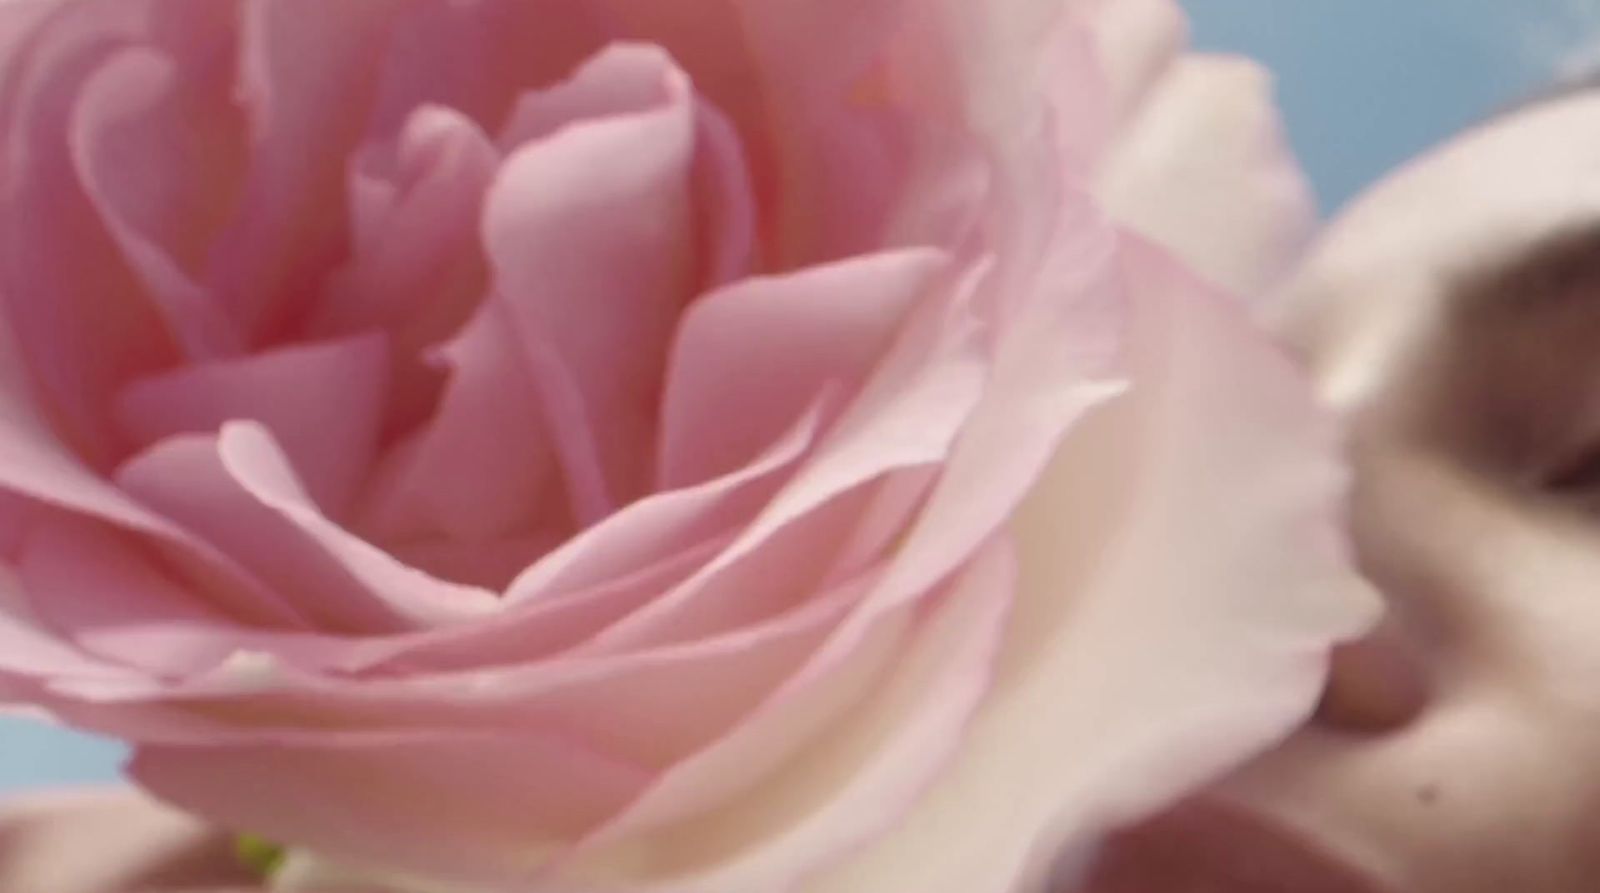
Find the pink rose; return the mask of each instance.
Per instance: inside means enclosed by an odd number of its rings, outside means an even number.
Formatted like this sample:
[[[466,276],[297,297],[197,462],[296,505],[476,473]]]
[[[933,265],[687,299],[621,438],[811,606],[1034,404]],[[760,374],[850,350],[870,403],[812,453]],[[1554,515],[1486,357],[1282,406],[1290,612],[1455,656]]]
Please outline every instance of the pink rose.
[[[1278,272],[1309,221],[1302,184],[1281,152],[1255,71],[1236,62],[1178,60],[1182,21],[1168,2],[1027,0],[15,0],[0,6],[4,340],[0,340],[0,531],[10,574],[0,610],[0,692],[137,745],[132,776],[159,796],[219,824],[299,847],[279,881],[285,888],[366,867],[398,886],[564,891],[999,893],[1036,884],[1115,824],[1167,803],[1287,732],[1317,696],[1329,644],[1360,629],[1371,607],[1344,563],[1334,522],[1342,476],[1327,425],[1291,368],[1209,282],[1109,221],[1107,210],[1163,239],[1215,281],[1256,291]]]

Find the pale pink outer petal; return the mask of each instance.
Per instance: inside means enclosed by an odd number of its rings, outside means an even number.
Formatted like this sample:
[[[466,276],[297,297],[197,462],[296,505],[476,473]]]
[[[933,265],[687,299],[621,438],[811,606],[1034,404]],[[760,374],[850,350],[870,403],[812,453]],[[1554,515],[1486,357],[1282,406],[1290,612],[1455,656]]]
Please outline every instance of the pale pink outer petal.
[[[253,890],[258,888],[236,858],[226,837],[203,826],[196,820],[127,789],[108,788],[32,795],[0,805],[0,889],[8,893],[140,893],[165,889],[195,891]]]
[[[1308,244],[1318,221],[1313,194],[1289,147],[1274,106],[1270,78],[1264,69],[1243,58],[1191,55],[1176,61],[1144,98],[1144,102],[1101,163],[1097,181],[1101,197],[1117,220],[1175,252],[1195,269],[1250,302],[1257,302],[1280,283]]]
[[[1078,0],[1081,13],[1088,24],[1102,82],[1110,90],[1112,121],[1118,125],[1125,125],[1135,116],[1152,90],[1161,80],[1186,46],[1189,36],[1188,20],[1175,0]]]
[[[995,667],[1015,586],[1015,554],[1002,540],[984,549],[940,594],[854,708],[793,759],[730,804],[672,826],[640,852],[622,855],[652,859],[656,873],[670,879],[637,888],[665,893],[742,893],[754,890],[810,889],[793,883],[811,869],[893,827],[960,743],[961,733],[981,704]]]
[[[554,842],[597,820],[635,794],[648,777],[646,770],[555,735],[522,731],[492,734],[442,731],[392,740],[380,746],[351,746],[331,738],[295,748],[269,744],[199,748],[148,747],[140,750],[129,767],[134,778],[179,802],[201,807],[207,816],[280,840],[311,839],[355,862],[379,866],[402,862],[415,870],[472,882],[492,883],[532,872],[551,857]]]
[[[1135,308],[1133,390],[1075,430],[1015,526],[1022,544],[1021,591],[999,675],[957,758],[909,816],[888,835],[802,888],[806,893],[1007,893],[1018,878],[1037,885],[1056,859],[1075,856],[1108,828],[1160,806],[1274,741],[1305,716],[1320,688],[1330,644],[1358,633],[1375,617],[1376,601],[1344,563],[1331,509],[1344,484],[1329,428],[1286,360],[1262,343],[1237,312],[1152,250],[1136,249],[1126,264]]]

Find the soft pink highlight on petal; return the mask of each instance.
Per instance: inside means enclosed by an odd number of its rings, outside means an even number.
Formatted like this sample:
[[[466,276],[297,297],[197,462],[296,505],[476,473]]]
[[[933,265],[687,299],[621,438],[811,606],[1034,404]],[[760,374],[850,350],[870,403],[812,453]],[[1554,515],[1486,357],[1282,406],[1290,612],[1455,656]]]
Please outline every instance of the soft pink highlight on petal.
[[[1064,445],[1017,523],[1022,549],[1020,598],[996,683],[970,734],[968,746],[909,820],[845,866],[827,893],[869,893],[899,882],[914,865],[917,888],[932,893],[1000,893],[1009,887],[996,878],[1042,879],[1056,857],[1080,855],[1104,832],[1144,814],[1264,747],[1304,717],[1323,678],[1329,643],[1360,631],[1373,617],[1369,594],[1341,562],[1329,497],[1343,485],[1328,421],[1317,413],[1284,358],[1255,338],[1239,310],[1152,249],[1132,244],[1118,255],[1135,300],[1130,392],[1089,415]],[[1226,522],[1194,526],[1192,518],[1226,502]],[[1152,648],[1171,659],[1151,662]]]
[[[1015,577],[1014,558],[1003,544],[988,549],[958,576],[919,623],[921,628],[874,690],[855,711],[824,732],[815,752],[804,754],[731,804],[634,843],[655,862],[652,872],[672,878],[667,883],[645,887],[693,893],[731,893],[781,884],[854,849],[861,841],[894,827],[960,745],[963,729],[982,703],[1000,647]],[[677,796],[697,797],[696,785],[710,782],[705,773],[741,775],[728,764],[749,741],[736,744],[730,735],[720,761],[709,761],[675,780]],[[659,801],[672,798],[672,787],[655,792]],[[911,867],[900,879],[912,884]]]
[[[15,73],[8,87],[6,190],[11,213],[0,223],[0,237],[6,245],[4,307],[8,334],[14,334],[28,368],[12,387],[35,386],[61,438],[98,469],[117,458],[118,449],[102,410],[110,392],[121,378],[156,369],[177,359],[162,316],[143,295],[102,226],[77,174],[70,145],[76,100],[117,42],[138,40],[144,33],[145,4],[132,3],[90,13],[81,7],[60,8],[48,28],[53,37],[28,54],[31,63]]]
[[[208,280],[229,313],[251,337],[273,332],[304,310],[328,261],[329,247],[336,247],[339,216],[326,213],[328,207],[337,207],[345,159],[361,134],[362,115],[350,113],[369,100],[375,63],[397,5],[366,0],[330,5],[311,18],[276,0],[241,0],[239,7],[239,93],[250,117],[252,161],[237,215],[215,247]]]
[[[268,430],[250,422],[233,422],[224,426],[216,445],[222,467],[250,495],[294,525],[399,616],[415,622],[430,624],[458,622],[492,612],[498,604],[492,593],[482,589],[438,580],[404,565],[330,521],[310,499],[288,459]]]
[[[694,618],[706,612],[700,600],[706,595],[727,597],[730,593],[715,586],[717,576],[760,550],[771,540],[841,496],[884,475],[943,462],[981,396],[984,373],[975,334],[959,307],[964,283],[953,287],[952,310],[933,304],[926,316],[904,333],[853,405],[845,411],[811,460],[777,493],[733,544],[693,578],[636,613],[610,632],[611,636],[651,638],[650,629],[694,623]],[[801,549],[796,555],[816,556],[815,550]]]
[[[25,677],[67,679],[117,679],[125,674],[120,668],[86,654],[62,641],[41,625],[30,609],[13,574],[6,572],[0,579],[0,668]]]
[[[1108,87],[1113,119],[1119,129],[1129,126],[1143,111],[1144,106],[1182,52],[1188,41],[1188,23],[1176,0],[1080,0],[1080,15],[1087,24],[1095,44],[1096,58]]]
[[[32,612],[59,635],[91,654],[154,674],[177,675],[216,664],[230,652],[230,618],[163,573],[161,568],[112,528],[98,527],[85,520],[64,519],[36,525],[30,532],[17,559],[17,576]],[[190,639],[191,648],[155,648],[150,645],[184,626],[207,635]],[[107,592],[117,592],[117,599],[106,599]]]
[[[688,172],[692,155],[693,107],[686,82],[661,59],[656,105],[645,110],[611,114],[573,125],[513,152],[492,189],[485,217],[485,238],[494,271],[495,300],[503,301],[532,363],[567,473],[569,494],[580,520],[590,524],[643,493],[651,470],[645,446],[653,441],[660,372],[674,321],[683,301],[688,224]],[[579,73],[597,78],[611,78],[608,68],[597,63]]]
[[[857,388],[894,338],[916,302],[930,293],[945,262],[939,251],[911,250],[867,257],[768,279],[748,279],[700,298],[685,315],[673,347],[664,397],[660,471],[662,488],[680,487],[741,464],[787,425],[831,383]]]
[[[111,58],[87,83],[75,111],[71,147],[83,186],[130,267],[138,274],[185,354],[199,360],[234,354],[242,347],[239,331],[196,282],[184,263],[196,264],[205,233],[185,232],[198,226],[215,225],[230,195],[230,121],[178,89],[185,72],[170,60],[147,50],[129,49]],[[198,120],[203,125],[184,152],[171,151],[171,132]],[[143,171],[139,178],[119,173],[131,165]]]
[[[134,381],[119,393],[115,410],[119,425],[140,449],[178,434],[218,432],[225,422],[250,419],[264,425],[285,448],[318,504],[333,512],[343,511],[370,464],[377,440],[390,363],[388,347],[383,336],[370,335],[321,344],[299,345],[226,361],[182,367],[172,372]]]
[[[249,423],[232,423],[224,429],[225,440],[200,434],[169,438],[123,466],[118,481],[144,501],[204,535],[209,542],[278,591],[295,599],[293,603],[334,630],[376,632],[403,630],[427,617],[463,616],[489,608],[492,595],[466,587],[454,587],[401,567],[332,525],[299,489],[285,458],[270,444],[270,435]],[[443,595],[440,590],[460,591],[460,599]]]
[[[433,419],[390,458],[390,465],[372,485],[364,512],[364,524],[392,541],[440,536],[477,542],[499,535],[549,529],[558,534],[568,528],[566,499],[555,476],[556,462],[528,363],[512,333],[502,304],[493,301],[483,306],[457,337],[437,350],[438,356],[451,372]]]
[[[1309,184],[1294,161],[1272,103],[1269,74],[1248,60],[1217,57],[1189,57],[1174,63],[1115,147],[1100,174],[1100,190],[1111,212],[1125,224],[1167,247],[1201,272],[1248,301],[1260,302],[1276,288],[1309,242],[1317,223],[1317,211]]]
[[[477,237],[484,196],[500,159],[486,132],[452,109],[425,106],[414,111],[394,140],[367,144],[352,162],[347,189],[351,216],[352,258],[329,278],[324,295],[305,324],[312,336],[339,335],[379,329],[390,332],[398,356],[407,356],[446,338],[467,320],[486,288],[486,273]]]
[[[567,590],[593,585],[721,535],[743,528],[761,509],[801,459],[816,447],[824,414],[831,408],[830,394],[823,394],[812,408],[750,463],[731,473],[694,486],[647,497],[582,532],[531,567],[507,588],[508,602],[534,601]]]

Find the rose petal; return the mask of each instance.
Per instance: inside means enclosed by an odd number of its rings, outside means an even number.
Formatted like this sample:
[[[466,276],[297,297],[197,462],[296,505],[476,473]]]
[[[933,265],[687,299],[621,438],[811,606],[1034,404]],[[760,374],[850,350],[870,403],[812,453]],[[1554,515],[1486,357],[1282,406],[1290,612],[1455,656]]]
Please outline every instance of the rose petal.
[[[100,67],[84,86],[76,104],[70,140],[72,156],[86,193],[124,257],[160,310],[165,322],[189,358],[207,359],[235,353],[242,347],[238,330],[190,274],[200,266],[206,244],[226,212],[238,174],[240,122],[232,120],[230,99],[214,87],[225,82],[212,71],[185,71],[176,61],[145,48],[120,51]],[[129,169],[139,169],[141,177],[126,176]]]
[[[501,880],[528,874],[545,859],[562,835],[590,824],[633,793],[646,777],[643,770],[554,737],[529,733],[491,735],[443,732],[389,742],[380,747],[349,747],[333,742],[297,747],[270,745],[195,749],[151,747],[141,749],[130,764],[131,775],[164,797],[234,827],[248,827],[271,840],[309,841],[361,863],[387,867],[402,863],[413,870],[463,879]]]
[[[23,596],[19,583],[10,571],[0,572],[0,668],[25,678],[37,680],[72,679],[116,680],[126,675],[124,671],[68,645],[41,625]]]
[[[363,523],[390,542],[442,537],[448,540],[481,541],[498,536],[542,530],[557,535],[569,529],[568,510],[558,482],[551,480],[556,465],[535,388],[528,373],[529,363],[513,336],[503,306],[492,302],[481,308],[465,330],[437,353],[451,368],[451,376],[432,419],[408,447],[391,458],[391,467],[380,472],[369,493]]]
[[[278,591],[294,593],[296,606],[318,620],[321,629],[372,633],[401,630],[418,623],[462,619],[493,607],[493,595],[471,587],[452,586],[404,567],[342,531],[320,514],[298,486],[291,468],[263,429],[251,423],[230,423],[220,437],[188,435],[169,438],[125,465],[117,477],[125,488],[182,523],[205,532],[206,539]]]
[[[1135,230],[1165,245],[1204,274],[1248,300],[1257,301],[1279,284],[1308,242],[1318,220],[1313,195],[1290,150],[1272,102],[1268,74],[1247,60],[1217,57],[1188,57],[1174,64],[1120,140],[1099,175],[1099,189],[1112,214]]]
[[[693,173],[698,198],[695,203],[696,227],[701,243],[698,281],[708,288],[726,285],[748,274],[757,257],[757,207],[747,159],[740,136],[729,119],[713,106],[702,104],[697,109],[697,149]]]
[[[1108,829],[1156,809],[1268,744],[1308,714],[1323,679],[1328,647],[1372,622],[1378,605],[1342,562],[1334,519],[1324,513],[1343,483],[1329,427],[1286,362],[1252,334],[1237,312],[1151,249],[1133,248],[1123,264],[1135,303],[1133,389],[1127,397],[1089,417],[1067,442],[1018,524],[1023,546],[1021,596],[999,676],[960,756],[904,823],[816,888],[819,892],[876,891],[906,883],[926,893],[1003,893],[1021,876],[1039,882],[1064,843],[1078,855]]]
[[[294,608],[257,586],[231,566],[227,559],[185,530],[141,504],[84,465],[55,435],[38,413],[31,396],[22,390],[26,377],[19,364],[10,332],[0,325],[0,487],[46,504],[100,519],[155,537],[186,554],[188,566],[202,572],[203,577],[219,584],[213,595],[242,618],[268,627],[299,624],[300,616]]]
[[[507,601],[512,604],[549,598],[563,591],[588,587],[730,533],[748,523],[783,482],[785,475],[816,445],[824,417],[831,408],[830,395],[824,394],[817,404],[752,462],[736,471],[694,486],[657,494],[634,503],[596,525],[587,528],[522,574],[507,590]]]
[[[344,530],[324,516],[303,490],[298,475],[270,431],[252,422],[231,422],[224,426],[217,442],[218,457],[231,478],[249,494],[301,530],[303,534],[401,616],[423,623],[444,623],[479,617],[496,609],[499,603],[493,594],[481,588],[443,582],[399,563],[382,551]]]
[[[388,345],[381,335],[368,335],[320,344],[302,344],[256,353],[239,359],[192,365],[129,383],[118,395],[115,410],[120,427],[142,448],[177,434],[217,432],[225,422],[247,419],[262,423],[285,448],[318,504],[333,512],[342,512],[359,483],[375,449],[387,387]]]
[[[983,699],[1001,639],[1015,580],[1014,560],[1008,549],[1000,545],[981,556],[942,593],[937,607],[924,617],[884,676],[844,719],[821,734],[806,751],[732,803],[621,848],[621,862],[643,866],[653,880],[639,888],[687,893],[726,893],[775,887],[893,827],[960,744],[962,730]],[[671,813],[673,797],[701,798],[704,786],[725,788],[730,767],[736,778],[750,769],[723,764],[708,763],[654,792],[652,804],[636,806],[632,818],[638,823],[650,811]],[[738,730],[725,745],[750,757],[770,729],[757,725]],[[909,865],[899,878],[914,886],[915,869]]]
[[[673,490],[736,468],[785,428],[832,382],[854,390],[885,351],[915,302],[930,290],[945,261],[940,252],[915,249],[857,258],[777,277],[746,280],[700,298],[685,314],[672,349],[663,404],[660,487]]]
[[[5,174],[9,208],[0,237],[6,248],[6,319],[27,359],[30,380],[49,404],[53,421],[75,450],[94,464],[111,463],[121,451],[102,410],[112,388],[126,377],[169,365],[178,359],[161,316],[142,295],[103,228],[78,179],[69,142],[77,97],[118,43],[144,39],[149,4],[136,2],[97,11],[76,5],[59,10],[48,25],[50,40],[40,39],[9,88],[11,118],[7,121]]]
[[[941,295],[933,295],[881,361],[857,399],[845,410],[817,451],[728,548],[697,575],[629,617],[607,633],[612,642],[660,641],[667,638],[691,637],[751,619],[751,605],[740,605],[752,585],[782,593],[776,582],[756,583],[761,574],[754,574],[745,585],[727,585],[724,576],[740,574],[740,563],[758,561],[769,542],[786,551],[788,537],[799,532],[803,542],[792,556],[807,571],[825,573],[837,555],[841,540],[804,543],[804,531],[829,504],[884,476],[945,461],[983,394],[987,374],[975,325],[967,313],[972,288],[982,277],[981,271],[957,278]]]
[[[338,248],[345,215],[328,211],[342,208],[341,187],[346,161],[362,132],[373,80],[398,4],[357,0],[330,5],[311,18],[275,0],[242,0],[239,15],[240,92],[251,122],[251,165],[239,204],[240,212],[214,247],[208,285],[253,342],[272,334],[292,320],[316,294],[332,248]]]
[[[16,571],[32,612],[60,636],[93,655],[152,673],[182,674],[215,664],[226,657],[232,643],[231,618],[166,576],[123,535],[81,519],[63,518],[34,524],[16,559]],[[175,627],[210,634],[204,637],[188,636],[186,644],[167,634]],[[152,648],[153,642],[164,639],[168,647]],[[106,598],[107,592],[116,592],[117,598]]]
[[[864,103],[852,93],[900,24],[897,3],[880,0],[820,0],[804,3],[773,0],[710,3],[679,0],[645,4],[609,1],[604,5],[626,35],[662,46],[681,65],[710,104],[725,113],[741,136],[760,197],[761,221],[771,264],[778,269],[801,267],[879,248],[883,226],[903,172],[895,141],[897,122],[883,107]],[[819,67],[814,60],[826,57],[830,64]]]
[[[1079,13],[1088,22],[1096,49],[1095,56],[1100,76],[1111,92],[1111,108],[1114,127],[1125,128],[1140,114],[1152,91],[1163,79],[1188,43],[1189,27],[1183,11],[1174,0],[1078,0]]]
[[[225,678],[195,679],[171,693],[186,699],[245,694],[257,715],[273,717],[273,725],[255,737],[287,741],[333,737],[337,729],[362,733],[387,729],[433,728],[468,729],[535,728],[554,732],[640,766],[665,767],[722,735],[794,673],[877,575],[869,572],[814,594],[814,598],[793,612],[725,634],[688,643],[617,654],[558,660],[527,660],[500,667],[477,666],[462,672],[425,673],[354,680],[301,676],[293,666],[275,666],[275,677],[246,688]]]
[[[724,539],[713,539],[671,554],[654,563],[576,591],[555,593],[548,597],[519,600],[499,623],[441,630],[387,646],[356,649],[352,651],[384,651],[383,661],[396,660],[421,671],[456,670],[538,661],[587,641],[600,630],[652,600],[663,591],[677,585],[728,544]]]
[[[808,611],[828,588],[863,571],[860,565],[842,574],[836,558],[877,489],[868,482],[856,485],[766,531],[758,540],[743,536],[732,539],[691,576],[596,633],[576,650],[581,654],[611,654],[725,637]],[[869,561],[876,566],[882,557],[874,554]]]
[[[455,110],[427,105],[416,110],[394,140],[367,144],[352,161],[348,187],[352,219],[353,257],[330,277],[324,294],[305,325],[313,337],[383,329],[391,334],[399,361],[451,335],[466,321],[486,290],[486,273],[477,235],[484,196],[500,158],[484,130]]]
[[[590,524],[645,493],[651,472],[648,449],[655,439],[654,409],[672,329],[684,299],[690,252],[689,172],[693,154],[694,116],[690,86],[665,58],[646,49],[620,49],[581,70],[578,78],[616,78],[608,59],[653,54],[661,83],[654,106],[574,124],[516,151],[507,159],[489,197],[483,228],[494,274],[495,299],[504,303],[527,357],[538,366],[536,376],[569,483],[568,492],[580,522]]]
[[[659,630],[689,621],[689,629],[703,635],[702,618],[718,614],[699,598],[703,593],[720,599],[710,604],[726,609],[731,590],[703,585],[788,526],[818,510],[827,501],[883,474],[938,463],[978,399],[984,374],[960,300],[979,276],[968,276],[952,289],[954,307],[931,306],[930,311],[891,352],[862,396],[838,424],[829,441],[732,546],[687,583],[633,615],[612,630],[611,637],[655,641]],[[908,621],[907,611],[888,608],[857,627],[848,647],[833,647],[825,660],[816,654],[732,736],[665,775],[660,793],[652,793],[594,838],[602,842],[677,815],[691,814],[754,781],[797,751],[860,692],[892,656]],[[679,775],[701,780],[679,788]],[[749,750],[751,741],[760,741],[759,758]]]
[[[258,888],[237,857],[226,837],[210,830],[192,818],[128,790],[108,789],[55,793],[11,802],[0,813],[0,888],[10,893],[125,893],[132,890],[193,889],[246,891]]]

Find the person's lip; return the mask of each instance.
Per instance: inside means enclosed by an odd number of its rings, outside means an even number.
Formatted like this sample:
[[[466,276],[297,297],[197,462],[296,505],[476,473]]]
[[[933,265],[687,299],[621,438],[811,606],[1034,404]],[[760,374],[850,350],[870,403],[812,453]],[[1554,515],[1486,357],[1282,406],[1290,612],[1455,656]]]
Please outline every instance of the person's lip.
[[[1307,836],[1258,813],[1216,800],[1193,801],[1113,839],[1097,862],[1086,886],[1069,893],[1397,893],[1394,889]]]

